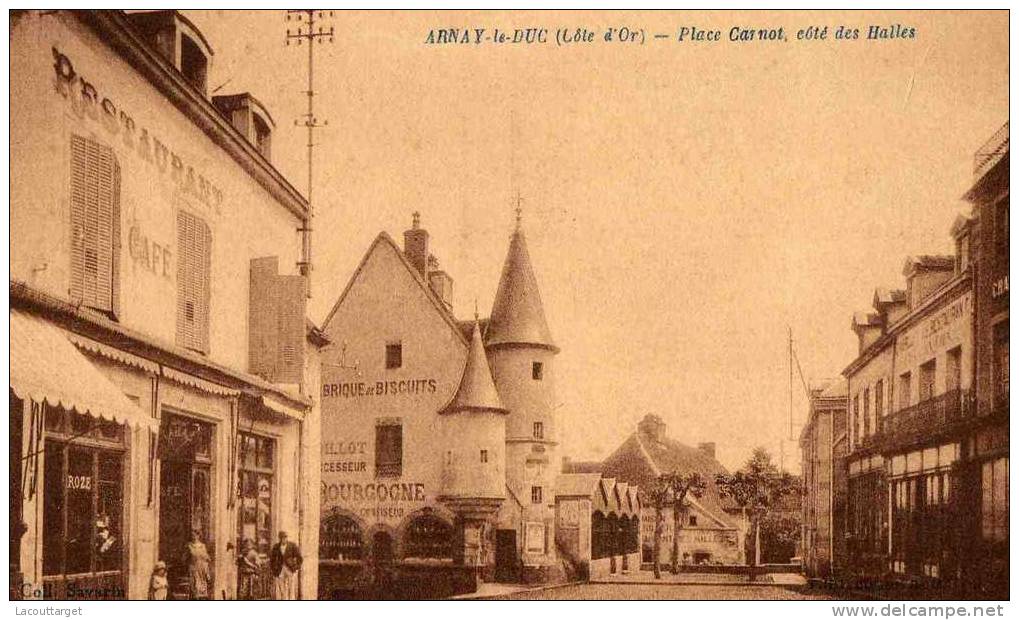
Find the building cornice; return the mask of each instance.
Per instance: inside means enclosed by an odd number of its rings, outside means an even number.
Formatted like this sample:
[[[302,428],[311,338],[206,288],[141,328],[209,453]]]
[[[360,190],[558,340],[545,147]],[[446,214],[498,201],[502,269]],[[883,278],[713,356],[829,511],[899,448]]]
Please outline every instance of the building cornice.
[[[136,70],[215,143],[225,151],[261,186],[293,214],[304,222],[309,215],[308,202],[264,156],[240,134],[220,112],[167,61],[143,42],[121,10],[90,10],[70,12],[78,19],[93,30],[119,55]]]
[[[971,283],[972,268],[951,279],[932,294],[918,307],[887,327],[887,331],[883,334],[841,372],[847,379],[860,370],[868,363],[887,349],[901,333],[913,326],[932,312],[951,302],[971,288]]]

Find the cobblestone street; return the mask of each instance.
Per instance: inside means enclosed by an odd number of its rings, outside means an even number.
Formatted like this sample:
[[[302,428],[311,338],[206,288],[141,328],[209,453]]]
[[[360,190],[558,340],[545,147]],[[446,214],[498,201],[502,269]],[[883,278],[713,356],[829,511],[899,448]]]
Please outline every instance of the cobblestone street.
[[[810,590],[804,586],[748,585],[737,584],[715,585],[688,585],[604,584],[580,584],[554,588],[520,591],[492,598],[496,600],[837,600],[832,594],[818,590]]]

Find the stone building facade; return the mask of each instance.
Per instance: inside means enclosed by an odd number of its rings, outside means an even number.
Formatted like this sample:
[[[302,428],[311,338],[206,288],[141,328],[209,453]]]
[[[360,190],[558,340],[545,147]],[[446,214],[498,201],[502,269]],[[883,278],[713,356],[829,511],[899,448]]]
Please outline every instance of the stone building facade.
[[[229,111],[210,98],[205,81],[213,50],[196,26],[175,10],[127,14],[120,11],[26,11],[11,14],[11,382],[11,594],[28,598],[146,598],[155,562],[168,564],[171,598],[236,598],[236,549],[248,538],[264,561],[277,531],[284,530],[305,549],[317,548],[318,346],[325,341],[304,316],[308,286],[298,267],[306,261],[295,231],[308,221],[308,204],[272,165],[266,142],[240,120],[273,126],[268,114],[248,93],[237,94]],[[188,582],[185,555],[189,541],[202,543],[211,559],[209,578],[198,585]],[[314,597],[317,567],[313,561],[301,575],[301,596]],[[269,595],[267,568],[247,596]],[[272,308],[256,301],[265,296],[277,300]]]

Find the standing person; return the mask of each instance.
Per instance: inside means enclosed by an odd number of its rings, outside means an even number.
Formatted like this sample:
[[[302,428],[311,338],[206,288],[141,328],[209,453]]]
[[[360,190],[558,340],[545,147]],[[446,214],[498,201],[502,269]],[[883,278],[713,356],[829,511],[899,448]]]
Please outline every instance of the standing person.
[[[168,592],[168,587],[167,570],[165,562],[161,561],[157,561],[154,568],[150,583],[149,596],[149,600],[167,600]]]
[[[254,545],[250,539],[246,538],[242,541],[241,551],[237,559],[238,573],[239,577],[238,598],[241,600],[252,600],[255,598],[254,587],[257,575],[260,567],[258,554],[254,547]]]
[[[195,528],[192,532],[192,540],[188,543],[184,559],[187,569],[191,600],[209,600],[211,576],[211,558],[205,545],[201,538],[201,532]]]
[[[270,556],[270,566],[274,580],[274,600],[297,600],[298,573],[302,565],[303,559],[300,550],[296,544],[288,541],[288,537],[285,531],[279,531],[279,542],[273,546]]]

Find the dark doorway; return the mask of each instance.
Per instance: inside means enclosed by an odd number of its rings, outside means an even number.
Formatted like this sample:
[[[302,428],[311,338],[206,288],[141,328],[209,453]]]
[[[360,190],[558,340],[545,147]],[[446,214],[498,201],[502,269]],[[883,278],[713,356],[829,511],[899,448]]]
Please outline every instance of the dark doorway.
[[[374,534],[372,538],[372,556],[375,563],[381,565],[387,565],[392,563],[393,559],[393,543],[392,538],[386,531],[379,531]]]
[[[212,535],[210,509],[211,449],[212,425],[178,415],[164,414],[160,436],[160,497],[159,520],[159,559],[167,563],[170,598],[189,599],[191,595],[187,574],[186,553],[193,530],[197,530],[209,553],[213,557],[215,547]],[[214,592],[213,584],[209,584],[209,591]]]
[[[371,554],[372,566],[372,576],[373,598],[386,600],[397,598],[395,590],[395,576],[393,572],[393,566],[394,554],[392,537],[386,531],[378,531],[372,535],[372,550]]]
[[[511,529],[497,529],[496,536],[495,580],[499,582],[518,582],[517,569],[518,565],[516,531]]]
[[[22,433],[24,409],[22,400],[16,396],[13,390],[9,390],[9,531],[10,538],[9,559],[10,592],[13,599],[21,599],[23,577],[21,569],[20,553],[22,537],[26,530],[23,517],[22,456]]]

